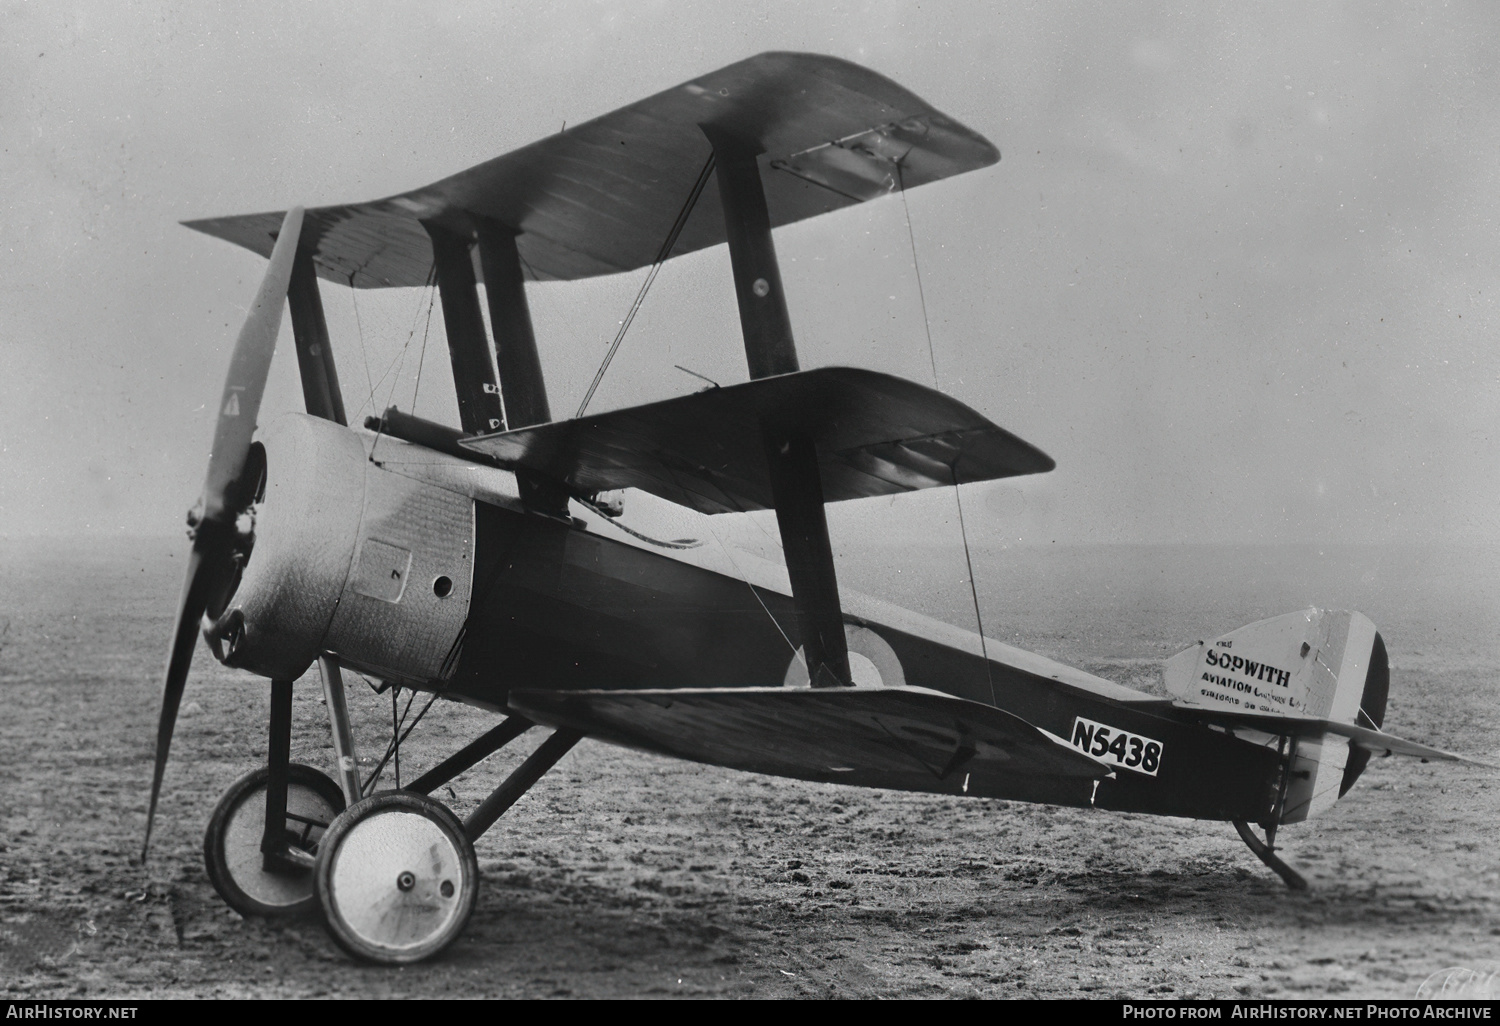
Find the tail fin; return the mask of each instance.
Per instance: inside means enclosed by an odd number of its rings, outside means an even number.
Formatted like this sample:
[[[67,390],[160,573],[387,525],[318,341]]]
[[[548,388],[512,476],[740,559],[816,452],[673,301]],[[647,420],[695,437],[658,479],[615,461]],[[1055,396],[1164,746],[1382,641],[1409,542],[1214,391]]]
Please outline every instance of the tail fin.
[[[1385,705],[1384,689],[1371,697],[1380,708],[1366,711],[1367,724],[1360,719],[1366,682],[1378,636],[1374,623],[1358,612],[1310,609],[1259,621],[1180,653],[1167,662],[1165,684],[1181,705],[1232,711],[1321,718],[1379,728]]]
[[[1288,720],[1286,733],[1297,738],[1280,822],[1298,822],[1327,809],[1352,786],[1370,758],[1365,746],[1351,749],[1349,737],[1332,731],[1306,729],[1309,719],[1378,730],[1383,720],[1390,675],[1384,644],[1372,621],[1358,612],[1309,609],[1253,623],[1207,643],[1203,642],[1172,657],[1166,664],[1164,682],[1178,705],[1239,722],[1259,720],[1268,737],[1277,735],[1277,718]]]

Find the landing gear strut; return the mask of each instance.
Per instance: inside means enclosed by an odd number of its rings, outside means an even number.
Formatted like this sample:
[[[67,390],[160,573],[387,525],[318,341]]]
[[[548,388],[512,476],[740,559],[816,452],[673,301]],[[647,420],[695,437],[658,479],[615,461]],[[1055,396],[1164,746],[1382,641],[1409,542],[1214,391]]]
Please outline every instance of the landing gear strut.
[[[553,732],[464,821],[428,794],[510,743],[534,725],[522,716],[512,716],[416,779],[405,789],[362,797],[369,782],[361,782],[340,668],[334,657],[322,656],[319,661],[337,768],[337,781],[310,767],[289,762],[293,682],[273,680],[266,765],[238,780],[222,798],[211,819],[204,848],[209,877],[225,902],[245,916],[283,917],[321,911],[333,940],[357,959],[384,964],[409,964],[439,953],[461,933],[476,905],[479,875],[474,843],[583,737],[578,731],[564,729]]]
[[[310,865],[328,825],[344,808],[344,798],[338,786],[328,776],[306,765],[289,764],[284,769],[279,840],[283,847],[304,854],[310,867],[268,865],[262,851],[264,814],[268,801],[268,768],[260,767],[232,784],[213,811],[204,839],[204,861],[210,881],[227,904],[242,915],[281,918],[305,915],[317,908]]]
[[[530,728],[531,722],[514,716],[417,780],[410,790],[384,792],[353,804],[333,822],[320,845],[314,877],[317,898],[332,937],[355,958],[383,964],[409,964],[439,953],[461,933],[476,903],[479,875],[473,843],[582,738],[578,731],[556,730],[462,823],[447,807],[425,795]]]
[[[345,808],[346,800],[338,784],[316,769],[289,762],[292,691],[292,681],[280,680],[272,683],[267,765],[240,778],[224,794],[210,818],[204,841],[205,868],[216,890],[231,908],[245,916],[290,917],[309,913],[317,907],[311,871],[320,840],[330,823]]]
[[[439,953],[462,932],[476,903],[480,878],[473,843],[574,746],[582,734],[567,730],[554,731],[463,823],[443,804],[427,795],[525,733],[534,724],[514,715],[415,780],[408,788],[363,798],[339,667],[333,656],[319,659],[341,784],[349,806],[332,821],[319,844],[312,879],[314,898],[336,943],[355,958],[382,964],[409,964]]]

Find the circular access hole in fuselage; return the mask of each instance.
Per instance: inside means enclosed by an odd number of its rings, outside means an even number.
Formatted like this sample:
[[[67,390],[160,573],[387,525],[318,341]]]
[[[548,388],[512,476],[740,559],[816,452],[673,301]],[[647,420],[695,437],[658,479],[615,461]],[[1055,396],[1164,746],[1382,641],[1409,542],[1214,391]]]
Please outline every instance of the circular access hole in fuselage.
[[[436,577],[433,583],[433,593],[439,598],[445,598],[451,593],[453,585],[452,579],[445,575]]]

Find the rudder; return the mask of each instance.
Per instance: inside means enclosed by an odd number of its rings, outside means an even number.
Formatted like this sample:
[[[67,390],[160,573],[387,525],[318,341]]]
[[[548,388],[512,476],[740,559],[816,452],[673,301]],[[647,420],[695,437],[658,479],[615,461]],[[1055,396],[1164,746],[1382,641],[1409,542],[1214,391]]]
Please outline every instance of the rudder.
[[[1380,728],[1390,676],[1384,645],[1372,621],[1358,612],[1309,609],[1260,621],[1181,652],[1167,661],[1164,682],[1180,706],[1232,713],[1321,719]],[[1295,738],[1280,822],[1298,822],[1327,809],[1350,788],[1368,762],[1368,752],[1351,748],[1347,738],[1332,734]]]

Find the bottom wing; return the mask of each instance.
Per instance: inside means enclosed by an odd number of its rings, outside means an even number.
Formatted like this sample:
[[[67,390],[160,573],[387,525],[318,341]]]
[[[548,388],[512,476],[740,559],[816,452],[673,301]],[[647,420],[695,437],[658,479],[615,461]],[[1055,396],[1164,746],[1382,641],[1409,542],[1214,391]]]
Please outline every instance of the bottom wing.
[[[996,708],[921,688],[823,688],[749,687],[663,690],[513,691],[509,703],[515,711],[539,723],[577,729],[600,739],[675,757],[749,771],[809,780],[905,790],[993,797],[1018,797],[1042,794],[1065,804],[1088,804],[1096,781],[1112,771],[1019,718]]]

